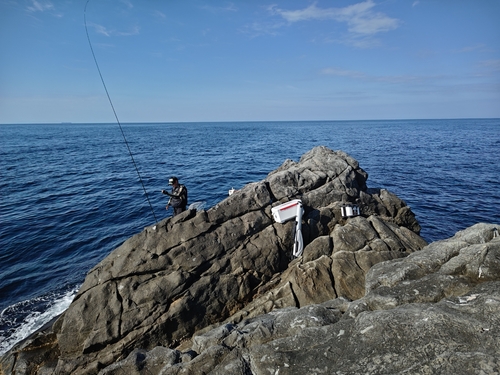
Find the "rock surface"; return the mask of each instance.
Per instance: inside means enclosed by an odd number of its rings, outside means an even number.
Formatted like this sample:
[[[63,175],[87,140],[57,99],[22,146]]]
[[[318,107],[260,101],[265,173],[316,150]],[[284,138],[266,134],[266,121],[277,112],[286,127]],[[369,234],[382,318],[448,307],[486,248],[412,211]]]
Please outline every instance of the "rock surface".
[[[243,375],[288,374],[497,374],[500,370],[500,237],[494,237],[496,225],[478,224],[456,234],[452,239],[436,242],[403,259],[388,261],[374,265],[368,273],[366,283],[367,295],[353,302],[342,297],[298,308],[292,307],[274,310],[250,319],[230,319],[224,324],[204,333],[195,335],[190,344],[191,350],[168,350],[168,358],[178,358],[154,370],[149,363],[156,363],[154,351],[135,352],[100,373],[110,375],[124,370],[129,374],[146,374],[149,369],[156,374],[239,374]],[[182,362],[182,354],[196,352],[195,359]]]
[[[418,257],[427,243],[418,235],[420,227],[409,207],[399,198],[386,190],[367,189],[367,176],[355,160],[343,152],[317,146],[296,162],[289,160],[262,181],[248,185],[207,211],[188,211],[150,227],[129,239],[89,272],[78,294],[66,312],[56,321],[4,355],[0,363],[0,374],[83,374],[142,373],[146,374],[209,373],[217,374],[320,373],[325,366],[336,369],[323,358],[334,356],[340,372],[346,372],[350,361],[358,367],[371,348],[357,348],[367,331],[356,321],[379,310],[410,308],[406,304],[427,303],[438,304],[445,297],[456,295],[465,296],[473,285],[480,284],[494,273],[496,257],[462,263],[468,257],[460,255],[462,247],[451,242],[445,246],[449,258]],[[271,213],[271,207],[298,197],[304,203],[303,229],[305,249],[302,257],[291,260],[294,222],[274,223]],[[339,209],[345,203],[357,203],[361,209],[361,216],[343,219]],[[432,294],[415,295],[414,289],[403,289],[409,279],[420,284]],[[409,325],[401,316],[402,334],[406,336]],[[475,270],[481,270],[481,278],[468,282]],[[302,344],[289,342],[290,337],[310,340]],[[318,367],[317,371],[307,366],[306,357]],[[432,244],[425,248],[433,255],[437,245]],[[382,332],[384,325],[376,325],[374,332]],[[305,349],[294,353],[295,344]],[[348,347],[354,352],[345,357]],[[376,362],[384,363],[385,354]],[[395,296],[389,292],[401,288]],[[335,350],[336,339],[342,345]],[[463,271],[461,278],[453,275]],[[272,345],[283,347],[281,352]]]

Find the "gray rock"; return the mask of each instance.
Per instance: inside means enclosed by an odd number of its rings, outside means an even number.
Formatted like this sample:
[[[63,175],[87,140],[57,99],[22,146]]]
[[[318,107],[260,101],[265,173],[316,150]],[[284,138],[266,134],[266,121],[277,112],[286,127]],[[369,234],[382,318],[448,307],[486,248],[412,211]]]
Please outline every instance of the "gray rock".
[[[421,251],[403,259],[378,263],[369,272],[371,285],[378,276],[381,281],[366,296],[351,302],[343,298],[297,308],[280,309],[251,319],[244,319],[236,324],[222,326],[195,337],[195,341],[204,343],[205,348],[222,345],[230,350],[213,369],[203,369],[210,374],[286,374],[290,375],[313,374],[494,374],[500,372],[500,273],[480,275],[479,268],[496,269],[500,261],[500,237],[492,238],[493,225],[479,224],[459,233],[453,238],[429,245]],[[428,265],[420,274],[398,272],[399,268],[407,269],[404,263],[420,265],[425,257]],[[453,274],[440,272],[451,262],[474,265],[468,268],[452,266]],[[202,363],[210,353],[199,347],[198,363]],[[391,287],[382,283],[392,272]],[[461,251],[450,251],[459,246]]]
[[[68,309],[43,336],[48,343],[33,357],[35,347],[30,341],[17,346],[0,360],[1,373],[41,373],[48,370],[60,374],[92,374],[118,371],[117,362],[124,368],[140,372],[143,367],[159,373],[224,373],[226,367],[241,373],[255,370],[248,363],[249,354],[244,347],[239,355],[224,344],[208,345],[201,336],[191,341],[194,334],[201,334],[222,323],[235,325],[279,308],[300,308],[342,297],[354,300],[365,295],[365,275],[375,263],[405,257],[427,245],[419,235],[420,228],[413,214],[403,201],[386,190],[369,190],[366,185],[367,175],[352,158],[343,152],[316,147],[301,157],[299,162],[287,161],[263,180],[246,186],[207,211],[190,210],[145,229],[125,242],[89,272],[79,292]],[[283,224],[273,223],[271,212],[273,206],[298,197],[302,199],[305,211],[303,222],[305,250],[303,258],[291,260],[294,221]],[[192,343],[196,351],[211,352],[214,358],[201,361],[197,357],[185,363],[167,360],[164,367],[155,364],[153,348],[177,349],[180,359]],[[340,208],[344,203],[357,203],[361,206],[362,216],[342,219]],[[495,269],[485,264],[483,268],[484,275],[490,275]],[[226,334],[223,328],[215,337]]]
[[[161,347],[156,347],[149,351],[142,349],[135,349],[130,353],[126,359],[114,363],[99,372],[99,375],[117,375],[124,374],[131,375],[154,374],[158,374],[165,368],[171,367],[176,364],[181,362],[181,354],[179,351]]]

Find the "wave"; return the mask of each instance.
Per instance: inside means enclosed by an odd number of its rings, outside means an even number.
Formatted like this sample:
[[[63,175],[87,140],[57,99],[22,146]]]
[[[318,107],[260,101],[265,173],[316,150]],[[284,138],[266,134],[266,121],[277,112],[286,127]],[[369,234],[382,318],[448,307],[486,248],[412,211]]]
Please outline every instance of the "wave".
[[[28,300],[19,302],[4,309],[0,314],[0,355],[2,355],[12,348],[17,343],[25,339],[66,310],[73,300],[79,289],[79,286],[57,293],[51,293]]]

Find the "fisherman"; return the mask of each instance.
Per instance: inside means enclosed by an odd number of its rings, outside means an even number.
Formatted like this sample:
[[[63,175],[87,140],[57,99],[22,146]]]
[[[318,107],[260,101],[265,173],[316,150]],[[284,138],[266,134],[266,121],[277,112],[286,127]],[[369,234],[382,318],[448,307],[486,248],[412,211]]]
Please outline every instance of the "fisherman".
[[[180,184],[177,177],[173,176],[169,179],[169,185],[172,186],[172,191],[171,193],[165,190],[160,191],[164,194],[168,195],[170,198],[166,207],[167,211],[171,206],[174,211],[173,216],[175,216],[186,210],[187,200],[187,189],[184,185]]]

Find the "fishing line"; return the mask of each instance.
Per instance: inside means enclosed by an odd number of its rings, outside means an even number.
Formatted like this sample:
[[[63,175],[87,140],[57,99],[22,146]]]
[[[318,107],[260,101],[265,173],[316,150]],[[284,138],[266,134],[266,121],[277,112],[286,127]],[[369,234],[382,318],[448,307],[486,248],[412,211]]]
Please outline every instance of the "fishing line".
[[[136,163],[127,140],[116,112],[104,80],[97,60],[95,55],[89,35],[86,18],[86,12],[87,6],[90,0],[87,0],[84,10],[84,21],[86,33],[89,44],[92,54],[95,63],[102,83],[106,93],[109,102],[115,117],[116,121],[119,126],[121,132],[125,143],[134,166],[140,181],[147,200],[156,223],[158,223],[153,207],[151,203],[147,192]]]

